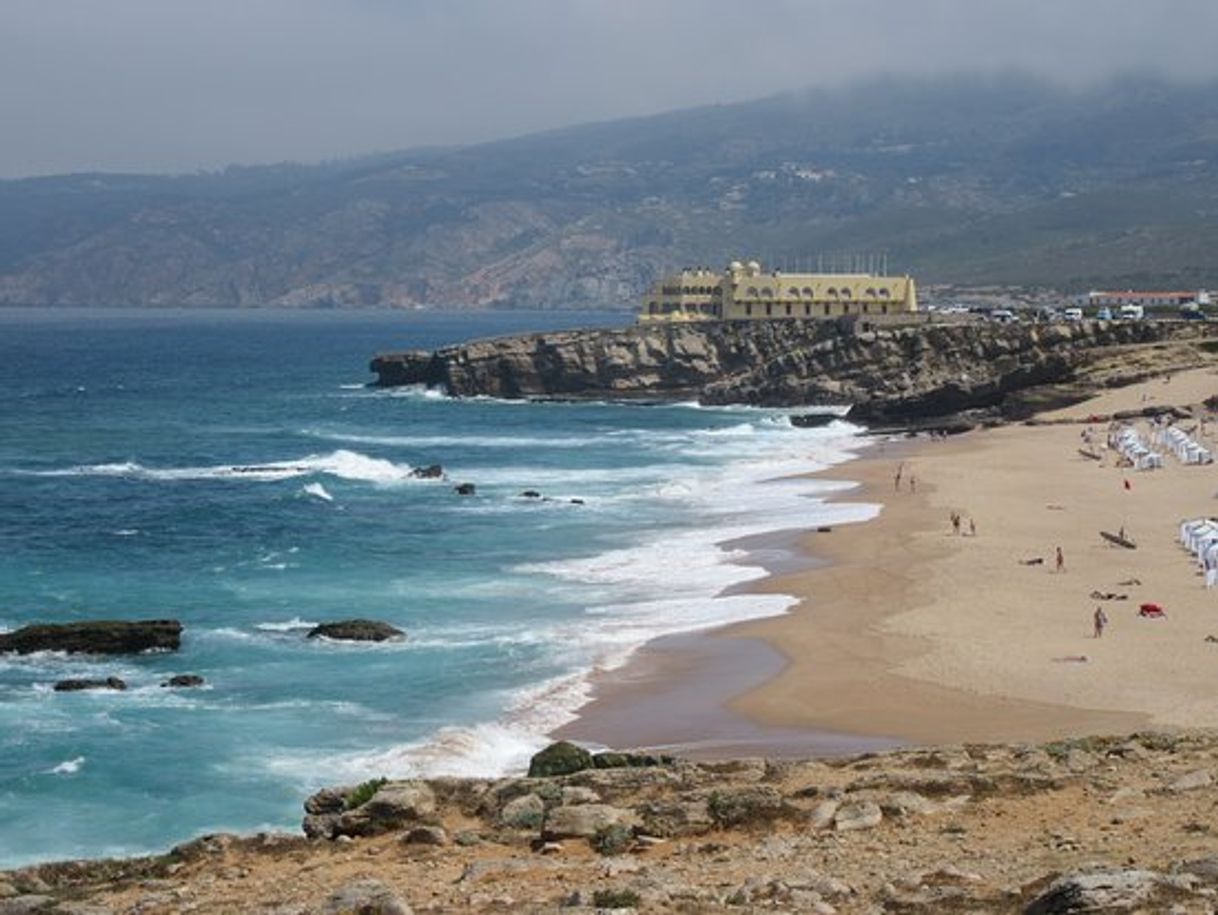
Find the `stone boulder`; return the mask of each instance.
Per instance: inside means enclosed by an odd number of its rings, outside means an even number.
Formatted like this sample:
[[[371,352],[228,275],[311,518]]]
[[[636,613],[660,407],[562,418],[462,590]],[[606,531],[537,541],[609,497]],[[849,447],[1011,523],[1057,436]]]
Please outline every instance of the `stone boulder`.
[[[378,642],[405,637],[405,633],[395,627],[383,622],[363,619],[352,619],[341,621],[322,623],[309,630],[306,637],[310,639],[319,638],[346,641],[367,641]]]
[[[104,679],[67,679],[59,681],[54,685],[54,692],[70,692],[90,690],[109,690],[122,691],[127,689],[127,684],[120,678],[111,676]]]
[[[834,816],[834,826],[837,831],[849,831],[869,829],[879,825],[883,818],[883,813],[878,804],[865,800],[845,803],[838,808]]]
[[[412,911],[409,905],[402,901],[388,885],[374,879],[364,879],[347,884],[333,892],[326,902],[322,910],[325,915],[411,915]]]
[[[572,774],[594,766],[593,755],[586,750],[568,741],[560,741],[549,746],[531,757],[528,773],[529,778],[549,777]]]
[[[471,496],[476,495],[476,484],[466,482],[459,484],[454,488],[454,492],[458,495],[463,496]]]
[[[574,806],[562,806],[552,809],[546,818],[543,830],[543,837],[548,840],[554,840],[566,838],[592,838],[602,831],[614,826],[621,826],[632,828],[639,823],[638,817],[633,811],[602,804],[582,804]]]
[[[728,828],[763,824],[787,816],[790,810],[781,793],[773,787],[756,785],[722,790],[713,792],[708,799],[708,810],[717,825]]]
[[[435,816],[437,807],[435,793],[426,781],[401,781],[388,783],[378,788],[368,801],[353,809],[339,814],[332,827],[332,836],[372,836],[395,830],[408,825],[425,825]]]
[[[1126,870],[1083,874],[1071,874],[1059,878],[1025,908],[1024,915],[1067,915],[1071,913],[1125,911],[1144,906],[1155,894],[1160,884],[1160,877],[1153,872],[1141,870]]]
[[[12,632],[0,634],[0,653],[11,652],[26,654],[42,651],[58,651],[70,653],[105,654],[129,654],[152,650],[177,650],[180,646],[182,624],[174,620],[146,620],[142,621],[95,621],[59,624],[42,624],[26,626]]]
[[[174,675],[159,685],[163,688],[191,688],[200,687],[205,684],[204,678],[198,675],[188,674]]]
[[[436,464],[423,467],[415,467],[410,472],[410,476],[419,479],[442,479],[444,475],[444,470],[442,465]]]

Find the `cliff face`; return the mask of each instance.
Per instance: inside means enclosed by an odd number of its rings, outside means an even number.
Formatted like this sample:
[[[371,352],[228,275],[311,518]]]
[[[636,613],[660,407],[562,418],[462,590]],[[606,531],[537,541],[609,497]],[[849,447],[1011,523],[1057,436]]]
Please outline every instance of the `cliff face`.
[[[1210,355],[1196,344],[1218,334],[1218,329],[1193,322],[1090,322],[1052,325],[930,324],[857,332],[836,322],[732,322],[577,331],[492,339],[426,352],[387,353],[376,356],[370,365],[382,386],[419,384],[444,388],[454,396],[697,399],[704,403],[786,406],[854,404],[857,415],[873,418],[913,418],[1002,405],[1010,394],[1045,385],[1122,383],[1148,370],[1146,354],[1160,371],[1205,361]],[[1099,378],[1100,368],[1113,361],[1126,364]]]

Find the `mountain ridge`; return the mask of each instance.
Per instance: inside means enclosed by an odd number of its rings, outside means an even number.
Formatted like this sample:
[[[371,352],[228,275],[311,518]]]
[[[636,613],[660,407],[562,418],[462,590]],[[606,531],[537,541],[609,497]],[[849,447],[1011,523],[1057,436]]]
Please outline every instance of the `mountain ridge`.
[[[1218,83],[1175,84],[1144,76],[1119,78],[1090,89],[1068,91],[1018,74],[900,81],[892,79],[559,129],[471,146],[421,149],[313,165],[233,166],[221,172],[174,176],[85,174],[0,181],[0,305],[166,305],[631,307],[649,280],[682,262],[716,264],[739,254],[761,255],[775,264],[809,261],[815,253],[886,251],[892,268],[917,275],[923,283],[1008,283],[1079,290],[1095,285],[1218,285],[1218,266],[1210,256],[1218,237]]]

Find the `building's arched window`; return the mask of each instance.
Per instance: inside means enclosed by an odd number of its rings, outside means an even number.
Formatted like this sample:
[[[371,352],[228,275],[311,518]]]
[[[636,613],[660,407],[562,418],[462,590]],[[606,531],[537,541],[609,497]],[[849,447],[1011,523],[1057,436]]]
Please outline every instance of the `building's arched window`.
[[[747,296],[754,298],[758,297],[758,291],[757,287],[749,287],[747,291]]]
[[[869,287],[866,291],[866,295],[873,298],[876,297],[877,293],[876,289]]]
[[[810,316],[811,314],[811,304],[804,304],[804,313],[805,317]]]
[[[879,293],[880,297],[887,299],[891,297],[890,291],[887,287],[879,289]]]
[[[831,310],[831,306],[829,303],[825,303],[823,307],[824,315],[826,316],[830,315]]]
[[[830,287],[827,291],[827,296],[834,298],[838,297],[838,290],[834,287]]]
[[[751,317],[753,312],[753,308],[752,304],[746,304],[745,309],[746,313],[746,317]]]
[[[869,313],[869,304],[865,302],[861,306],[862,313],[866,314]]]
[[[761,290],[761,294],[763,298],[773,298],[774,294],[772,288],[768,287],[763,287]]]
[[[788,303],[785,307],[785,312],[787,316],[792,316],[792,305]]]
[[[648,308],[650,314],[657,314],[658,310],[656,302],[650,302]]]
[[[802,291],[804,296],[808,298],[814,298],[814,292],[811,287],[804,287]]]
[[[796,287],[790,287],[788,291],[788,295],[792,298],[798,299],[800,296],[800,290]]]
[[[882,313],[886,315],[889,313],[888,305],[886,304],[885,304],[881,306],[882,308]]]
[[[765,304],[766,314],[767,317],[772,316],[772,310],[773,306],[769,303]]]
[[[847,287],[843,287],[840,292],[841,296],[844,298],[851,298],[851,290]]]

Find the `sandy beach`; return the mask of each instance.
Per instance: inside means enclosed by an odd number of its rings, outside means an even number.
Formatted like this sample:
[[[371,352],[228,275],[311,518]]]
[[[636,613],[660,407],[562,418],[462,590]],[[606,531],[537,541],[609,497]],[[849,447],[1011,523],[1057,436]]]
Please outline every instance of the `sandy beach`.
[[[817,562],[769,577],[757,588],[798,595],[801,603],[788,615],[733,626],[699,638],[730,647],[655,644],[598,687],[597,696],[563,735],[621,745],[668,745],[726,755],[747,745],[770,752],[835,752],[853,737],[915,743],[1043,739],[1153,727],[1218,726],[1218,642],[1218,591],[1207,591],[1192,557],[1175,539],[1180,520],[1213,514],[1218,465],[1184,465],[1165,452],[1163,469],[1140,471],[1116,466],[1116,453],[1104,450],[1107,423],[1090,425],[1102,462],[1080,455],[1085,421],[1052,425],[1011,425],[946,439],[876,443],[861,459],[827,470],[822,477],[858,483],[840,498],[884,505],[878,519],[803,536],[802,547]],[[1123,388],[1041,419],[1077,419],[1155,404],[1194,405],[1218,391],[1218,376],[1206,368]],[[1110,545],[1098,533],[1123,529],[1137,544],[1136,551]],[[1093,613],[1101,606],[1109,622],[1101,639],[1093,636]],[[1164,618],[1142,618],[1137,610],[1146,601],[1165,607]],[[953,533],[951,513],[962,516],[961,534]],[[1133,424],[1146,440],[1150,427],[1143,419]],[[1055,551],[1060,545],[1065,568],[1056,570]]]

